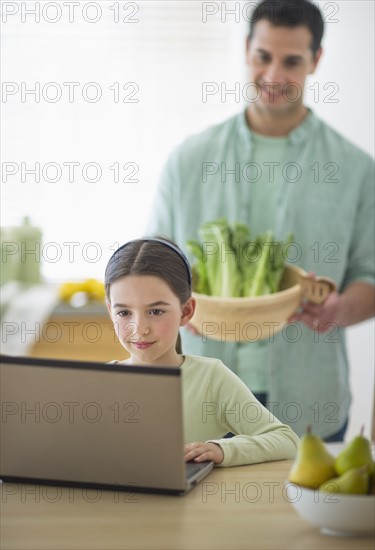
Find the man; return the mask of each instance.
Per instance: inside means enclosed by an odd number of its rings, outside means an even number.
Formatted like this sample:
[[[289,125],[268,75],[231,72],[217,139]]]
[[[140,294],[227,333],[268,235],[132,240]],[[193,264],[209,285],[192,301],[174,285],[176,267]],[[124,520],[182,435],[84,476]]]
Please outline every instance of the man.
[[[183,349],[191,354],[219,357],[233,370],[282,422],[289,423],[300,436],[310,423],[313,430],[327,441],[339,441],[343,439],[348,420],[350,401],[349,370],[345,344],[345,327],[374,316],[374,163],[369,157],[316,117],[303,103],[303,92],[307,76],[314,73],[322,53],[321,42],[324,24],[318,8],[307,0],[263,0],[254,11],[246,46],[247,63],[255,98],[242,113],[187,140],[172,153],[163,172],[148,233],[167,235],[184,248],[188,239],[197,238],[200,225],[219,217],[248,224],[253,236],[271,228],[281,240],[291,231],[295,239],[295,257],[287,259],[308,271],[331,277],[337,284],[338,292],[332,293],[321,307],[308,303],[291,319],[287,329],[267,340],[241,343],[216,342],[187,331],[183,333]]]

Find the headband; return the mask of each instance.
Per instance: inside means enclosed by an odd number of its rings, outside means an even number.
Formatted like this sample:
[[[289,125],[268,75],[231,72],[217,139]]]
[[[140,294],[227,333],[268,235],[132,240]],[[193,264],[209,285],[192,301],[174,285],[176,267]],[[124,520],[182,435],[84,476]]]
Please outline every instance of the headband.
[[[192,285],[192,274],[190,264],[187,258],[180,248],[173,244],[161,238],[155,238],[151,237],[151,238],[145,237],[147,238],[142,238],[129,241],[124,244],[117,249],[112,255],[108,263],[112,260],[112,259],[120,250],[124,248],[130,244],[138,242],[156,242],[160,243],[164,245],[175,252],[183,261],[186,269],[188,278],[189,285],[190,289]]]

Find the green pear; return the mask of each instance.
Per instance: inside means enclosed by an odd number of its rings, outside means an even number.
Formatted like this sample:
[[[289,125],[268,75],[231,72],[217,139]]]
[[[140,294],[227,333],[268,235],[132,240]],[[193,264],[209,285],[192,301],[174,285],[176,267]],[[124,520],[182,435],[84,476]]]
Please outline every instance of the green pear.
[[[353,468],[347,471],[342,475],[324,482],[319,488],[320,491],[332,493],[355,494],[361,495],[368,493],[369,482],[368,465],[365,465],[359,468]]]
[[[369,483],[368,494],[375,495],[375,473],[373,472],[369,477]],[[375,470],[375,463],[373,463],[374,468]]]
[[[322,484],[326,480],[333,478],[336,474],[334,467],[334,457],[330,455],[326,449],[322,440],[316,435],[311,432],[311,427],[309,426],[305,435],[301,439],[297,451],[297,455],[289,474],[289,481],[304,487],[312,488],[316,488]]]
[[[335,462],[335,467],[337,474],[342,475],[349,470],[353,468],[357,468],[367,464],[369,469],[368,471],[370,476],[374,471],[374,463],[372,457],[370,440],[363,436],[364,427],[362,427],[360,435],[356,436],[337,456]]]

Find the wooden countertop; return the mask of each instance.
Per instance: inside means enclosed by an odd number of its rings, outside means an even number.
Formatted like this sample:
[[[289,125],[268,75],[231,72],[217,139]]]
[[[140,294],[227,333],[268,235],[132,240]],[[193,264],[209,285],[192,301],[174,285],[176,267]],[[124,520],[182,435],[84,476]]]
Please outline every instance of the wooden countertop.
[[[299,517],[285,496],[284,483],[292,461],[280,461],[270,463],[231,468],[215,468],[207,478],[185,496],[172,496],[53,487],[37,485],[3,484],[1,502],[1,530],[0,547],[4,549],[71,550],[88,549],[92,550],[133,549],[258,549],[350,549],[357,550],[374,548],[373,538],[341,537],[322,535],[319,530]]]

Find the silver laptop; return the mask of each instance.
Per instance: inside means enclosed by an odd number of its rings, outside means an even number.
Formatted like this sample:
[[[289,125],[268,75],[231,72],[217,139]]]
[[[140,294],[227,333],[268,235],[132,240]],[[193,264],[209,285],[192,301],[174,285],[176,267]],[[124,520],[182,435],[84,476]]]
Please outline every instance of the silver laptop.
[[[181,372],[180,368],[112,365],[90,362],[1,356],[0,367],[1,396],[0,447],[0,477],[3,481],[72,485],[176,494],[182,494],[188,491],[208,474],[213,466],[212,462],[186,464],[183,459],[184,444],[182,406]]]

